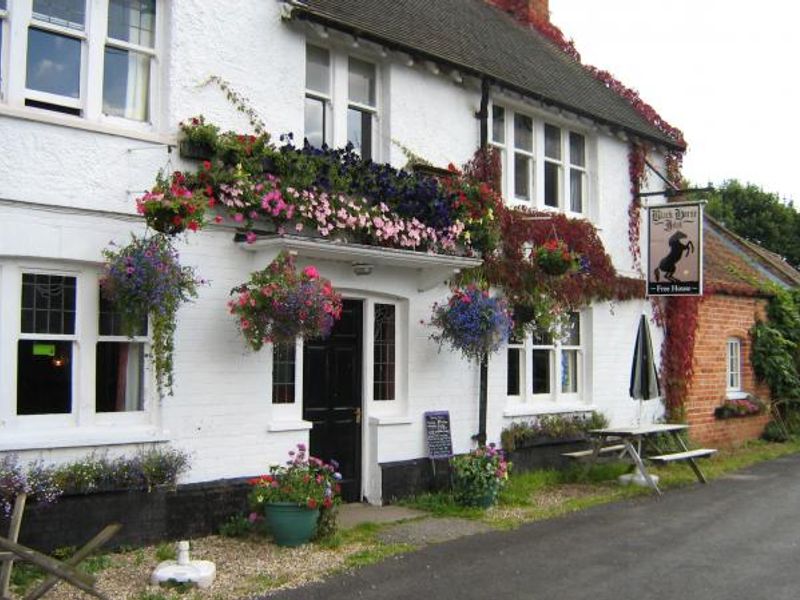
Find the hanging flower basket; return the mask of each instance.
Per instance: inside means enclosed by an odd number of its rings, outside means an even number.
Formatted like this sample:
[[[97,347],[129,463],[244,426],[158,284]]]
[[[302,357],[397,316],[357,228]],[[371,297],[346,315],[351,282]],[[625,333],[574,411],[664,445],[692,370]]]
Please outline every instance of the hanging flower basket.
[[[206,282],[197,277],[193,269],[180,264],[178,254],[166,235],[159,234],[140,238],[134,235],[129,245],[103,250],[106,261],[104,274],[100,280],[101,291],[104,297],[112,303],[121,316],[124,335],[134,336],[149,316],[151,327],[152,340],[150,355],[154,365],[159,394],[166,392],[172,395],[173,375],[173,341],[176,324],[176,313],[182,303],[197,297],[197,286]]]
[[[207,199],[202,191],[189,189],[186,184],[186,177],[180,172],[176,170],[168,179],[161,171],[157,177],[156,183],[153,189],[137,200],[137,211],[144,216],[149,227],[158,232],[169,235],[174,235],[187,230],[196,231],[203,226]]]
[[[266,269],[252,273],[250,280],[232,290],[233,299],[228,303],[230,313],[237,317],[240,330],[248,344],[257,352],[267,342],[289,342],[300,336],[307,338],[323,338],[329,335],[335,321],[341,317],[342,307],[341,296],[334,291],[329,281],[320,277],[316,268],[310,265],[298,273],[295,267],[294,259],[286,253],[281,253]]]
[[[570,250],[565,243],[556,239],[546,241],[543,245],[536,248],[535,253],[536,262],[541,270],[548,275],[557,276],[561,276],[571,271],[577,270],[580,264],[578,255]]]
[[[479,362],[485,354],[495,352],[509,338],[513,325],[513,319],[504,299],[489,296],[488,292],[480,289],[473,284],[464,289],[455,289],[447,304],[435,304],[430,325],[439,329],[430,337],[441,345],[446,342],[454,349],[459,351],[468,359]]]

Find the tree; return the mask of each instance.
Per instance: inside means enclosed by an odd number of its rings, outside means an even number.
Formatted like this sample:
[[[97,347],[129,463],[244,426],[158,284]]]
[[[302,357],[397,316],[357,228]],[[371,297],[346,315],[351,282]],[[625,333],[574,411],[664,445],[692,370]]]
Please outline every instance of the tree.
[[[800,216],[791,204],[784,204],[776,194],[766,192],[752,184],[742,185],[738,180],[729,180],[709,196],[706,209],[709,215],[718,220],[730,230],[748,240],[759,244],[765,248],[783,256],[795,267],[800,266]]]

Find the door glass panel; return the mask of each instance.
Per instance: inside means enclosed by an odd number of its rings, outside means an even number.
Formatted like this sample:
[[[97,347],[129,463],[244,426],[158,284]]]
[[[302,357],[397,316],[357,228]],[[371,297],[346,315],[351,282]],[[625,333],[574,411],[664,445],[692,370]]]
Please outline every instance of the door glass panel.
[[[374,338],[374,400],[395,400],[395,374],[396,364],[395,353],[396,345],[395,334],[396,330],[395,323],[395,306],[386,304],[375,304]]]

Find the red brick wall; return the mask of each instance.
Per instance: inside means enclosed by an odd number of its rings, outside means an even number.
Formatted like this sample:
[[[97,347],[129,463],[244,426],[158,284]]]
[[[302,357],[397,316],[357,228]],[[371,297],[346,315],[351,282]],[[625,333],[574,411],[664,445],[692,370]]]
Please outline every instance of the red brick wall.
[[[751,346],[750,331],[757,317],[763,318],[766,303],[764,299],[714,294],[705,297],[699,308],[698,330],[695,343],[694,362],[694,374],[689,386],[685,405],[692,441],[713,447],[732,446],[759,437],[769,419],[768,415],[719,420],[714,417],[714,409],[724,401],[726,392],[726,343],[729,337],[738,337],[741,341],[742,371],[742,389],[766,401],[770,398],[767,386],[756,381],[750,360]]]

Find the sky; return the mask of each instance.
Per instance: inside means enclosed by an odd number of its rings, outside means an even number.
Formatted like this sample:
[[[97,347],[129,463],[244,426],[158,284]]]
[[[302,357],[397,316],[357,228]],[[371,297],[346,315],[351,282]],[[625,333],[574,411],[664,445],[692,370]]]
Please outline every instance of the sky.
[[[550,0],[551,22],[560,27],[568,39],[573,39],[584,62],[607,70],[627,86],[633,88],[669,122],[683,131],[690,148],[685,157],[683,175],[697,185],[718,184],[729,178],[751,183],[800,207],[800,85],[800,35],[796,32],[800,18],[800,3],[791,0]]]

